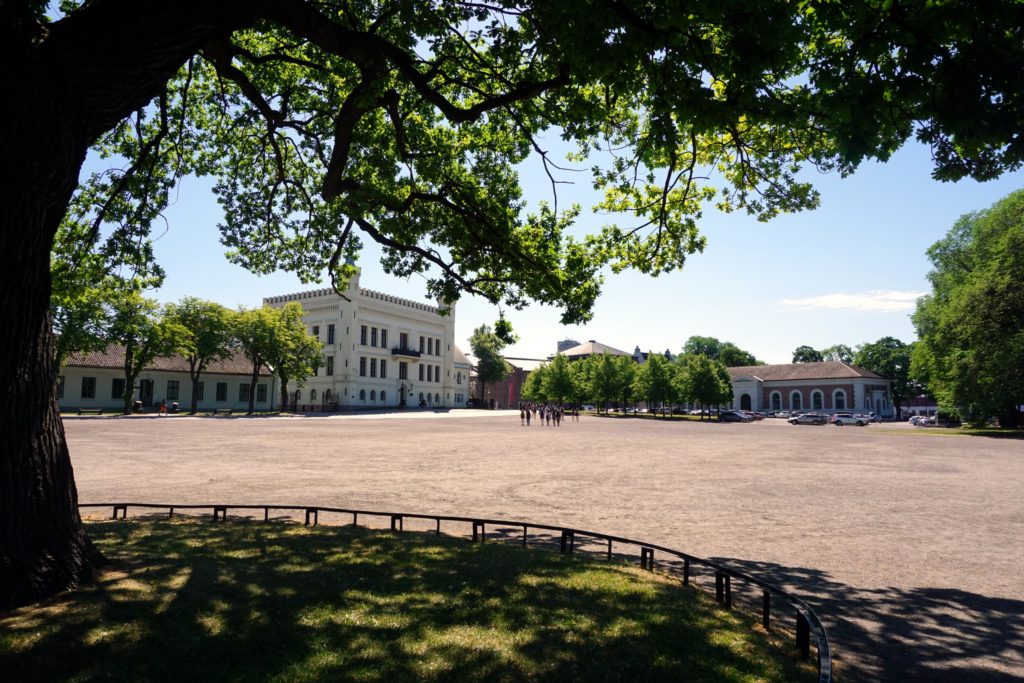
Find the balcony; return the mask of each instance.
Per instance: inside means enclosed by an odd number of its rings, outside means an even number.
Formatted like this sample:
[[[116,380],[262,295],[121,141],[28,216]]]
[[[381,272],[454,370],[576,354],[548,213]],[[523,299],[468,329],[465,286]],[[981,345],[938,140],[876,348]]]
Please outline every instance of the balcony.
[[[392,347],[392,357],[395,358],[420,359],[422,352],[403,347]]]

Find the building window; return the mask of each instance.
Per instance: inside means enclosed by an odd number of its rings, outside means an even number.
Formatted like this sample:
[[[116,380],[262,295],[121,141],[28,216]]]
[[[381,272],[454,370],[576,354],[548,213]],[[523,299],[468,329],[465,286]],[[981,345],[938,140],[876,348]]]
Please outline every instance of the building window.
[[[297,402],[302,399],[301,398],[301,391],[302,390],[298,389],[295,392],[295,401]]]
[[[318,325],[314,325],[313,327],[312,325],[312,336],[316,337],[319,341],[319,337],[320,329]]]
[[[427,341],[427,355],[433,355],[433,338],[428,338]]]
[[[793,410],[802,410],[802,394],[798,391],[792,391],[790,398],[790,408]]]
[[[256,401],[259,403],[267,403],[267,384],[257,384],[257,390]]]
[[[360,357],[359,362],[359,375],[365,377],[366,375],[366,357]]]
[[[114,378],[112,382],[111,399],[123,399],[125,391],[125,378]]]
[[[359,393],[359,398],[361,401],[365,401],[366,397],[366,393],[365,389],[361,389]]]
[[[818,390],[814,390],[811,394],[811,401],[813,410],[823,410],[823,393]]]
[[[325,370],[327,376],[332,376],[334,373],[334,356],[327,356],[326,359],[326,372]]]
[[[375,390],[371,390],[370,395],[370,400],[372,401],[376,401],[376,392]]]
[[[327,343],[332,346],[335,342],[335,324],[329,324],[327,331]]]
[[[372,326],[371,331],[371,340],[370,345],[376,347],[378,338],[378,328]]]
[[[419,381],[424,381],[424,374],[425,372],[424,365],[420,364],[418,367],[418,377]]]
[[[380,393],[380,398],[381,402],[384,402],[386,399],[385,391],[382,390]]]
[[[435,392],[434,399],[434,404],[436,405],[440,405],[441,403],[440,395],[436,393]]]
[[[772,391],[770,398],[771,410],[778,411],[782,410],[782,398],[781,393],[777,391]]]
[[[424,353],[425,349],[425,337],[420,335],[419,340],[419,351],[421,354]]]
[[[462,376],[461,372],[458,372],[456,376],[456,383],[461,385],[462,383]]]
[[[441,382],[440,366],[435,366],[435,374],[434,372],[435,382]]]
[[[170,401],[175,401],[179,400],[179,380],[167,380],[166,399]]]
[[[363,325],[360,328],[360,345],[366,345],[367,341],[367,326]]]
[[[399,365],[399,380],[408,380],[408,363],[400,360]]]
[[[400,345],[399,345],[401,349],[408,349],[408,333],[400,333]]]
[[[311,402],[315,402],[317,398],[317,393],[316,389],[311,389],[310,394],[310,400]]]
[[[380,367],[380,376],[382,379],[386,378],[386,363],[385,359],[380,359],[379,363]]]
[[[216,401],[223,402],[227,401],[227,397],[228,385],[226,382],[218,382],[216,386]]]
[[[197,401],[203,400],[204,396],[204,382],[200,381],[197,385],[197,389],[196,394]]]
[[[377,358],[370,358],[370,377],[377,377]]]
[[[96,378],[94,377],[83,377],[81,387],[81,398],[86,399],[90,399],[95,398]]]
[[[387,347],[387,329],[382,328],[380,332],[381,336],[380,345],[383,349]]]
[[[429,382],[433,381],[433,366],[428,365],[427,368],[426,381]]]
[[[844,390],[838,389],[834,391],[833,400],[833,405],[836,410],[846,410],[846,394]]]
[[[441,354],[441,340],[439,339],[435,339],[435,355],[440,356]]]
[[[57,388],[58,398],[63,398],[64,396],[65,380],[65,376],[58,376],[57,383]]]
[[[250,386],[247,382],[239,385],[238,400],[241,403],[248,403],[250,396]]]

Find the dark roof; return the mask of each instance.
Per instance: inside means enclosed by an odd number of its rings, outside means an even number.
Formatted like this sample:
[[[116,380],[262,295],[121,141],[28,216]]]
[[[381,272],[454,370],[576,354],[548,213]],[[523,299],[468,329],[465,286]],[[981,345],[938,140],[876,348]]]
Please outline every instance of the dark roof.
[[[67,367],[77,367],[123,369],[124,363],[125,349],[123,345],[112,344],[102,351],[71,354],[66,364]],[[236,350],[232,355],[223,360],[213,362],[204,370],[204,374],[226,374],[251,376],[252,364],[241,351]],[[185,357],[178,355],[155,358],[144,370],[148,371],[189,372],[189,367]],[[260,375],[269,376],[270,372],[265,366],[260,369]]]
[[[885,379],[875,373],[860,367],[838,361],[795,363],[789,364],[733,367],[727,368],[733,379],[743,376],[752,376],[764,381],[810,380],[819,379],[851,379],[860,378]]]

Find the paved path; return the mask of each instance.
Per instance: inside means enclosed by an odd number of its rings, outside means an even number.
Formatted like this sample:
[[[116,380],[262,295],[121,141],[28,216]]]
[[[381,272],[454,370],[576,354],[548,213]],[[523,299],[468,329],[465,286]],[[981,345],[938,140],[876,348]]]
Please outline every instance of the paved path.
[[[753,424],[656,423],[644,420],[586,417],[558,428],[520,426],[518,413],[460,412],[451,414],[413,413],[414,420],[377,416],[310,418],[86,418],[65,420],[81,500],[308,504],[501,517],[556,523],[624,535],[731,562],[805,595],[827,623],[843,680],[1024,681],[1024,440],[914,434],[907,426],[794,427],[773,419]]]

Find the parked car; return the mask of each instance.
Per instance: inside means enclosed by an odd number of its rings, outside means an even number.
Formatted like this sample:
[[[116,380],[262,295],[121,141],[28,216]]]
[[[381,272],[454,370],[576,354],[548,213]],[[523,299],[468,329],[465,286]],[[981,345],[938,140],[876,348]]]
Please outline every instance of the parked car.
[[[858,416],[848,413],[836,413],[832,419],[832,423],[837,426],[850,425],[863,426],[868,423],[862,416]]]
[[[794,417],[789,418],[788,422],[795,425],[802,424],[806,424],[823,425],[828,421],[824,414],[811,412]]]
[[[790,418],[790,411],[777,411],[770,416],[780,418]]]
[[[724,422],[752,422],[753,418],[739,411],[731,410],[724,410],[719,413],[719,421]]]
[[[699,416],[708,416],[712,413],[706,409],[692,409],[689,414]]]

